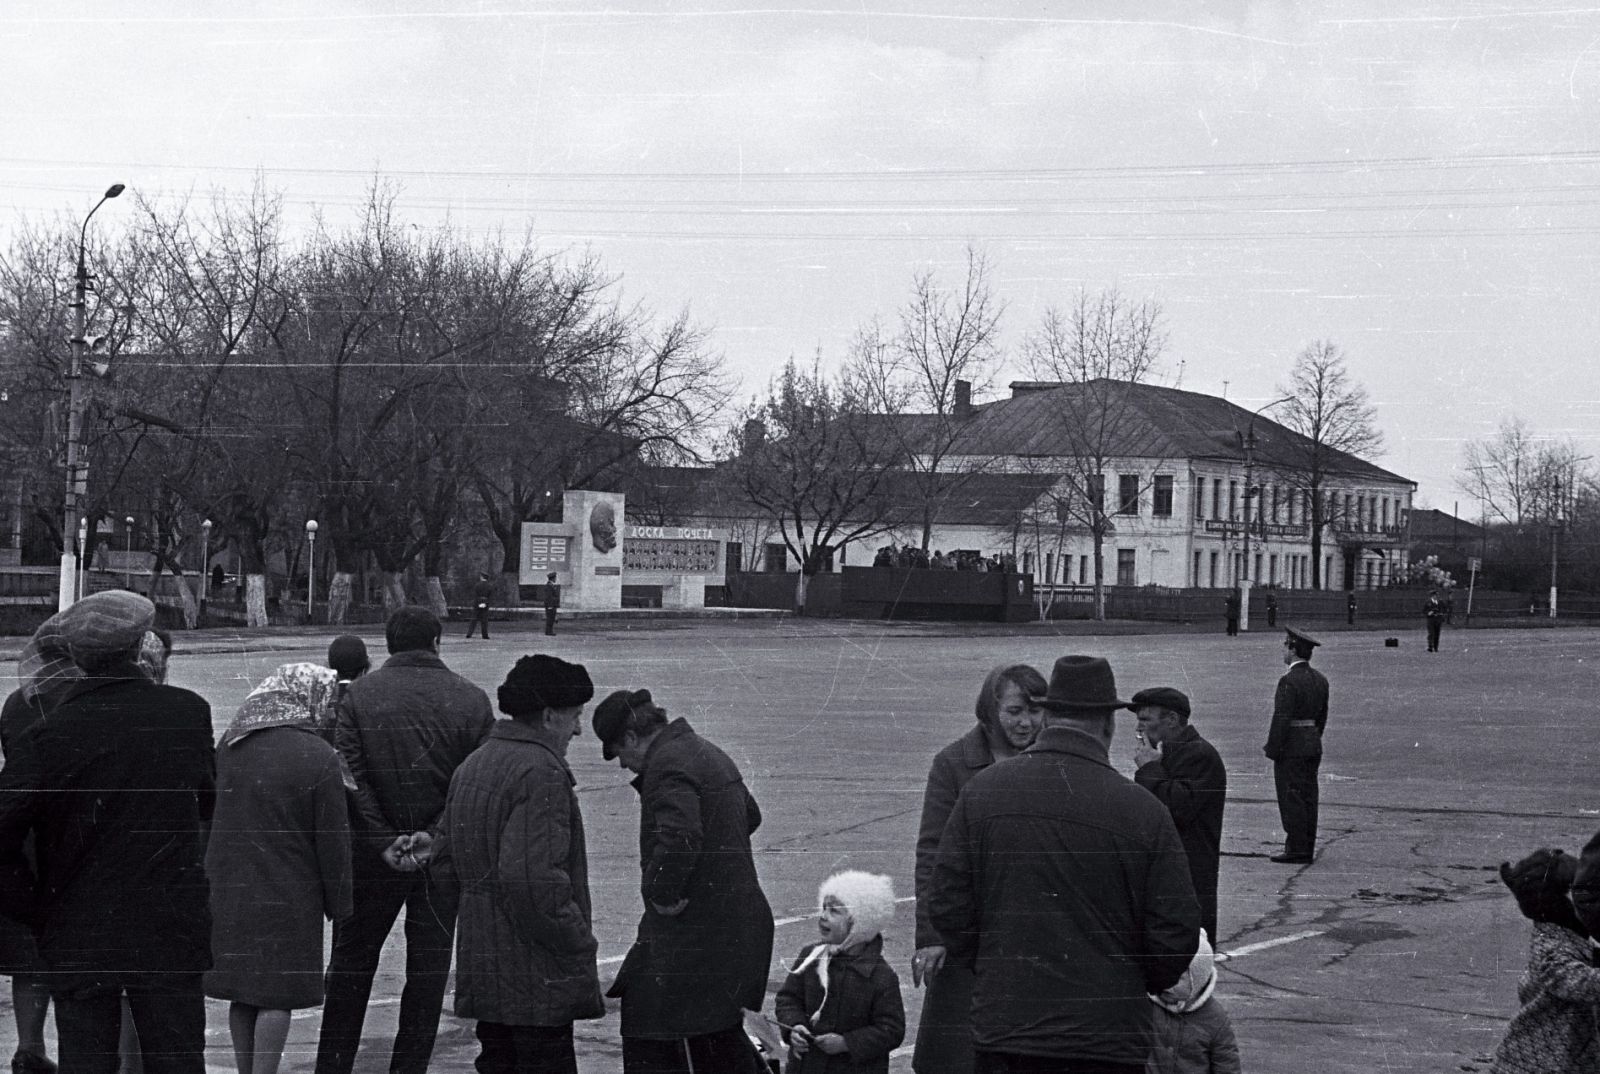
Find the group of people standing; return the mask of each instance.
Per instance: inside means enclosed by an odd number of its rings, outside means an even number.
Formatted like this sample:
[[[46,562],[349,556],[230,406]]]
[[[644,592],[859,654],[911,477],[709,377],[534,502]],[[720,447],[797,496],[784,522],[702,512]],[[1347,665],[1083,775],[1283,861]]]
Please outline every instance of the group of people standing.
[[[166,651],[146,598],[120,591],[92,595],[50,620],[31,638],[0,724],[0,910],[36,948],[12,966],[44,983],[56,1009],[59,1061],[66,1074],[115,1072],[125,1005],[149,1074],[203,1071],[205,996],[225,1000],[240,1074],[276,1074],[294,1009],[323,1005],[316,1074],[349,1074],[357,1055],[374,975],[389,932],[403,913],[407,970],[389,1068],[393,1074],[420,1074],[428,1068],[453,958],[456,1013],[477,1020],[480,1073],[576,1070],[572,1024],[603,1013],[582,811],[566,753],[596,692],[584,666],[540,653],[519,659],[491,699],[440,660],[441,622],[424,608],[400,608],[385,625],[388,660],[374,670],[359,638],[336,638],[323,664],[284,664],[250,692],[214,747],[207,702],[162,680]],[[912,1064],[920,1072],[1238,1070],[1237,1047],[1214,990],[1218,867],[1227,775],[1222,759],[1192,723],[1188,696],[1163,686],[1119,698],[1110,664],[1095,656],[1060,658],[1048,679],[1024,664],[995,668],[978,691],[975,726],[933,758],[917,844],[914,985],[928,987]],[[622,1069],[629,1074],[760,1069],[747,1027],[766,999],[775,925],[750,850],[762,813],[732,759],[640,688],[603,697],[589,722],[604,757],[632,773],[638,794],[641,913],[636,937],[605,995],[621,1000]],[[798,952],[772,1010],[791,1071],[882,1070],[907,1033],[898,978],[882,954],[895,903],[889,878],[853,870],[826,878],[819,891],[818,940]],[[1278,763],[1302,760],[1326,719],[1327,683],[1305,663],[1316,641],[1291,630],[1267,751]],[[1315,833],[1315,765],[1300,763],[1280,779],[1280,801],[1299,797],[1283,861],[1309,861]],[[1134,779],[1119,775],[1109,761],[1117,711],[1137,713]],[[22,1035],[15,1074],[47,1074],[42,1034]],[[323,951],[323,921],[333,921],[332,952]]]

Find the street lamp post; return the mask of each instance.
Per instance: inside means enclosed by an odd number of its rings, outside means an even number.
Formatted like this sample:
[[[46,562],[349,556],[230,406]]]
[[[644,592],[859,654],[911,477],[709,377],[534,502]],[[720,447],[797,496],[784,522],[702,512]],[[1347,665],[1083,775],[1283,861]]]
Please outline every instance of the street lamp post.
[[[125,589],[131,590],[131,548],[135,519],[132,515],[125,516]]]
[[[1554,499],[1551,517],[1551,552],[1549,602],[1549,617],[1553,620],[1557,618],[1558,591],[1557,577],[1559,537],[1562,519],[1561,482],[1557,478],[1554,483]]]
[[[105,201],[119,196],[126,188],[122,183],[111,185],[82,222],[77,257],[74,309],[74,331],[70,341],[70,362],[67,376],[69,401],[66,455],[66,487],[58,593],[58,610],[69,608],[76,598],[79,548],[74,546],[75,535],[79,532],[81,503],[86,483],[80,467],[80,461],[84,398],[81,385],[81,370],[86,341],[86,298],[89,280],[85,255],[86,231],[90,219]]]
[[[201,524],[200,528],[202,551],[200,562],[200,577],[201,583],[200,590],[199,611],[202,621],[208,597],[209,575],[209,538],[213,523],[208,519],[204,519]]]
[[[307,606],[308,604],[307,619],[308,624],[314,620],[314,545],[318,524],[315,519],[310,519],[304,524],[308,542]]]

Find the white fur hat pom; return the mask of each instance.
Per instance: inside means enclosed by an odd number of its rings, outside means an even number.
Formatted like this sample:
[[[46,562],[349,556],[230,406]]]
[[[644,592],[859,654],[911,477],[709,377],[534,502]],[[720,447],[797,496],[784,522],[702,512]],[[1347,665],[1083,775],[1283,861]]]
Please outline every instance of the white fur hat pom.
[[[830,897],[843,904],[854,920],[848,942],[865,942],[881,934],[882,930],[892,923],[895,913],[895,897],[891,877],[855,870],[848,870],[829,877],[819,888],[819,905]]]

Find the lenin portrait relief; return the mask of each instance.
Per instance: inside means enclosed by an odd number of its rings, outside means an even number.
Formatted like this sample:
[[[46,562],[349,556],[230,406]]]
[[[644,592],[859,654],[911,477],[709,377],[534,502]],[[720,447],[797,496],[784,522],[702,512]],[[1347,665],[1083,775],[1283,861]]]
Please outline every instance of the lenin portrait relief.
[[[608,502],[603,501],[594,505],[589,518],[589,526],[594,549],[603,554],[611,552],[617,546],[616,520],[613,506]]]

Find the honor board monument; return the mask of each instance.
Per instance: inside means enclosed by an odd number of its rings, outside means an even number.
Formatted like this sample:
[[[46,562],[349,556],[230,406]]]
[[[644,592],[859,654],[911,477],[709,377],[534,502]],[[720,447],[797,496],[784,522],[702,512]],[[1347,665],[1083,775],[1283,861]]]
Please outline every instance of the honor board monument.
[[[710,528],[626,525],[624,495],[575,489],[562,495],[562,522],[523,522],[520,584],[541,587],[553,571],[562,590],[562,608],[580,612],[621,609],[623,585],[659,587],[663,608],[704,608],[706,586],[725,584],[725,542]]]

